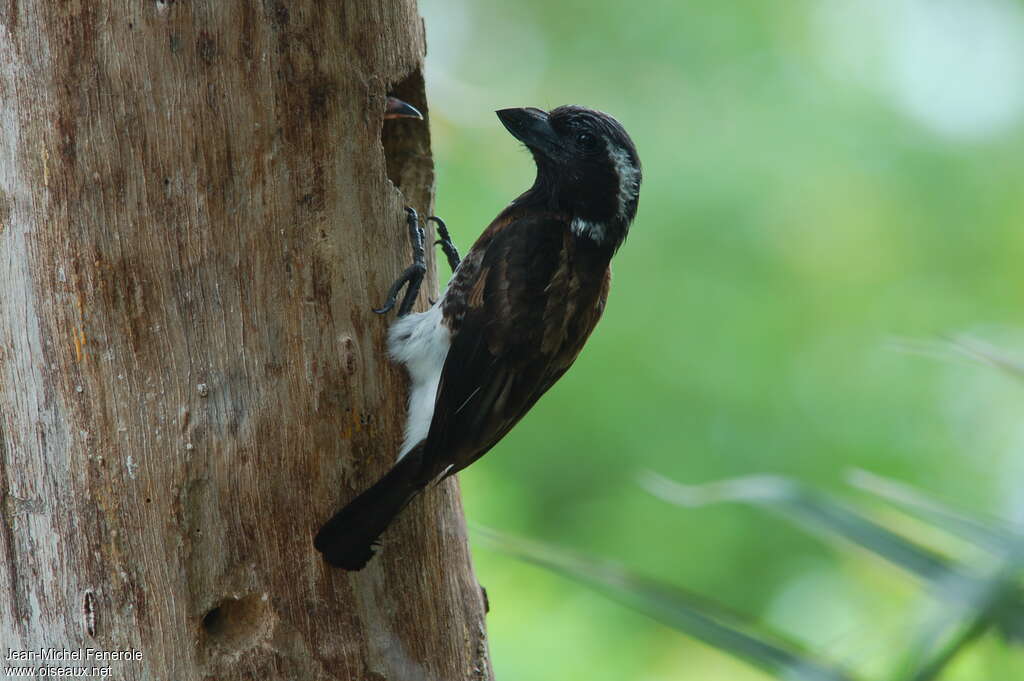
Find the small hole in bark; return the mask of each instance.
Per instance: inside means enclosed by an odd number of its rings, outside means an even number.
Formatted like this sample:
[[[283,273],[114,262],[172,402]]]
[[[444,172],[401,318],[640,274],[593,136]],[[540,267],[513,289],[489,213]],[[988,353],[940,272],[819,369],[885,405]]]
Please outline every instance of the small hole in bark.
[[[387,176],[396,187],[401,188],[403,178],[409,172],[417,170],[416,165],[422,163],[424,172],[429,173],[431,169],[430,153],[429,148],[430,142],[428,120],[401,118],[384,121],[381,132],[381,139],[386,161]],[[424,82],[421,72],[417,70],[388,88],[386,94],[399,98],[415,107],[428,118],[426,104]],[[380,98],[380,105],[384,106],[384,98]]]
[[[96,611],[95,598],[92,591],[86,591],[84,596],[83,615],[86,631],[90,637],[95,637],[96,631]]]
[[[208,644],[229,650],[245,650],[255,646],[268,636],[272,628],[273,614],[266,596],[251,594],[241,598],[226,598],[208,611],[202,620],[202,628]]]
[[[214,636],[220,635],[224,627],[224,617],[220,607],[215,607],[207,613],[203,620],[203,628],[209,635]]]

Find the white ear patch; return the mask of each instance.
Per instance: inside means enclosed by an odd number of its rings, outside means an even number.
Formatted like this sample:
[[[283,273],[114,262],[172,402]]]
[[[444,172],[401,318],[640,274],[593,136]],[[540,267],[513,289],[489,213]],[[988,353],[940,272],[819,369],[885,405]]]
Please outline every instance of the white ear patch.
[[[628,205],[635,200],[639,192],[640,169],[634,165],[627,150],[613,145],[609,151],[609,156],[619,179],[619,187],[617,199],[618,203],[618,214],[621,219],[625,219]]]
[[[619,185],[616,197],[618,218],[623,221],[627,221],[628,206],[635,200],[639,192],[640,170],[634,164],[628,152],[621,147],[613,146],[609,150],[609,157],[619,180]],[[585,237],[598,244],[602,244],[607,241],[609,234],[606,224],[585,220],[579,217],[574,217],[571,223],[571,230],[578,237]]]

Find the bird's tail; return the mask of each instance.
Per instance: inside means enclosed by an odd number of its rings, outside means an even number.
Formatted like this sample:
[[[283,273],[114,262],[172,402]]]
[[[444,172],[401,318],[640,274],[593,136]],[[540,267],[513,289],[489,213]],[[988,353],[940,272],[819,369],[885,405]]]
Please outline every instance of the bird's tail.
[[[361,570],[373,556],[377,540],[401,510],[426,486],[421,480],[423,442],[407,454],[386,474],[376,483],[335,514],[319,531],[314,540],[314,546],[332,566],[352,571]]]

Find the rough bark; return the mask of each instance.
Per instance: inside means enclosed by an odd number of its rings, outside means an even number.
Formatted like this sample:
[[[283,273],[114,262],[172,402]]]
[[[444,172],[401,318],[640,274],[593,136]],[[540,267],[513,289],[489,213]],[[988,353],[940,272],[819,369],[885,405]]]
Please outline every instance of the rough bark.
[[[352,575],[327,568],[310,544],[317,525],[386,469],[400,441],[407,378],[383,354],[386,321],[370,310],[411,257],[402,207],[430,208],[433,177],[427,123],[380,120],[388,90],[426,110],[420,69],[426,43],[414,0],[346,2],[66,2],[5,0],[0,8],[0,332],[0,649],[138,650],[143,660],[106,662],[117,679],[444,679],[490,679],[481,595],[470,565],[456,483],[450,482],[423,496],[385,536],[385,548],[364,572]],[[436,288],[433,259],[420,306]]]

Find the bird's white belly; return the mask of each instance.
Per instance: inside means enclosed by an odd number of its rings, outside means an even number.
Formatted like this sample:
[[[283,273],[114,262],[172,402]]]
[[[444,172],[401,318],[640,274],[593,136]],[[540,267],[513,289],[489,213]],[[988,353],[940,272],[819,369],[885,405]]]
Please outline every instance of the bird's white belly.
[[[433,415],[441,372],[450,347],[451,333],[444,323],[440,300],[426,312],[409,314],[396,320],[389,330],[388,347],[391,357],[406,366],[410,377],[410,389],[407,420],[403,445],[398,455],[399,460],[427,436]]]

